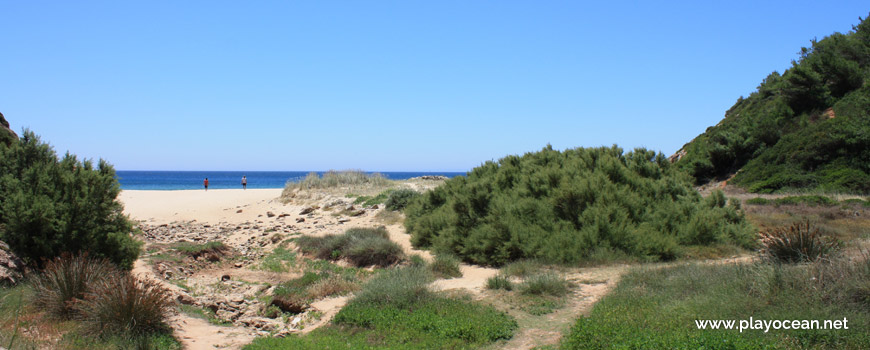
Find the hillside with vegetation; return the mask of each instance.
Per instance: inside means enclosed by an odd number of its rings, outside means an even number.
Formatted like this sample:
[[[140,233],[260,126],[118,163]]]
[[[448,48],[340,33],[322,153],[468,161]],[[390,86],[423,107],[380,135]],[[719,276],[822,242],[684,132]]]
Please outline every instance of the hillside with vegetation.
[[[453,178],[414,201],[405,210],[405,225],[415,246],[450,252],[469,262],[488,265],[499,265],[522,259],[538,259],[550,262],[570,264],[593,260],[612,260],[616,257],[645,260],[670,260],[680,256],[691,246],[722,245],[751,246],[753,242],[752,230],[745,220],[738,202],[728,203],[720,191],[704,199],[692,187],[691,179],[659,153],[643,149],[626,152],[617,147],[581,148],[559,151],[548,148],[521,156],[508,156],[496,162],[488,162],[472,170],[464,177]]]
[[[737,173],[729,183],[743,187],[752,192],[767,193],[800,190],[831,192],[870,193],[870,73],[870,19],[864,19],[847,34],[835,33],[820,40],[813,40],[810,47],[801,48],[800,56],[785,73],[773,72],[763,80],[756,91],[746,98],[741,97],[725,114],[724,119],[687,144],[675,155],[679,167],[688,171],[698,184],[727,179]]]

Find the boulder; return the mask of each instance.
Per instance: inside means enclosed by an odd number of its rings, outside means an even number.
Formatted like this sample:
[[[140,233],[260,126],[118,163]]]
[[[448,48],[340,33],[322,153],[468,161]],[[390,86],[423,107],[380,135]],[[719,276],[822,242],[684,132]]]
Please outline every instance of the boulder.
[[[0,241],[0,284],[16,284],[22,279],[25,273],[25,265],[15,254],[11,252],[10,247],[4,242]]]

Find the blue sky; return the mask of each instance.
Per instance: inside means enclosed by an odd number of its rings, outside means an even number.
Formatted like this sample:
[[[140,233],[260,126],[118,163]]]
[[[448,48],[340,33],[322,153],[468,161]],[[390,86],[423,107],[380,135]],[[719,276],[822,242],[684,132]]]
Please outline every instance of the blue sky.
[[[559,149],[617,144],[626,149],[644,147],[670,154],[719,120],[740,95],[749,95],[771,71],[784,71],[810,39],[848,30],[870,11],[867,1],[693,1],[660,3],[611,1],[590,3],[578,1],[129,1],[0,1],[0,110],[16,130],[30,128],[62,153],[68,150],[81,157],[106,159],[122,170],[318,170],[355,168],[377,171],[466,171],[487,160],[538,150],[548,143]]]

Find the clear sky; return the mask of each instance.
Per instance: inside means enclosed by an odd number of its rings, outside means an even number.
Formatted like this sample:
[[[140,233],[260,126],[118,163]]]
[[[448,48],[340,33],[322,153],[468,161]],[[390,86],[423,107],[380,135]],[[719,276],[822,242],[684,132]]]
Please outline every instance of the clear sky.
[[[618,144],[626,149],[643,146],[669,155],[710,126],[716,124],[740,95],[749,95],[772,70],[783,72],[811,38],[847,31],[870,13],[869,1],[596,1],[101,1],[34,1],[0,0],[0,109],[17,132],[29,127],[61,153],[68,151],[85,158],[104,158],[121,170],[320,170],[356,168],[375,171],[466,171],[487,160],[538,150],[549,143],[558,149]]]

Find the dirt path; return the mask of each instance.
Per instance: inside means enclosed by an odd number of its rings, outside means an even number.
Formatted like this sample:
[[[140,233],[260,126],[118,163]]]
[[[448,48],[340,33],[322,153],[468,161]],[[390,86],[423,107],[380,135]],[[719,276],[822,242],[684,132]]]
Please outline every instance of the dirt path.
[[[176,336],[187,350],[239,349],[253,340],[254,336],[247,329],[240,327],[214,325],[205,320],[189,316],[176,310],[169,320],[169,324],[175,332]],[[156,281],[172,292],[175,296],[186,294],[182,289],[158,277],[144,260],[140,259],[135,262],[132,273],[140,277]]]

